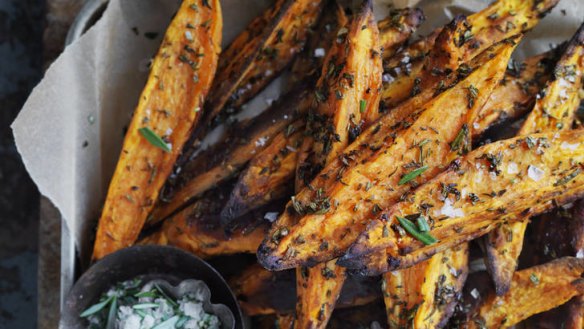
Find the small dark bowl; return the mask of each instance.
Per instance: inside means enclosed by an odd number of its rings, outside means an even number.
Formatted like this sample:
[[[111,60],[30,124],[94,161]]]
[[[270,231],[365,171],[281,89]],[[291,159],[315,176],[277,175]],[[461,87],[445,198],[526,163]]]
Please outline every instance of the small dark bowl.
[[[129,280],[138,277],[142,278],[144,282],[156,279],[162,279],[173,285],[177,285],[182,281],[188,279],[194,279],[203,281],[211,291],[211,303],[226,305],[231,311],[235,319],[234,329],[244,329],[243,315],[234,295],[225,281],[217,271],[204,261],[197,257],[174,247],[162,246],[135,246],[118,251],[105,257],[87,270],[74,285],[66,298],[61,315],[60,328],[82,329],[88,327],[85,319],[79,317],[80,313],[98,301],[100,296],[118,282]]]

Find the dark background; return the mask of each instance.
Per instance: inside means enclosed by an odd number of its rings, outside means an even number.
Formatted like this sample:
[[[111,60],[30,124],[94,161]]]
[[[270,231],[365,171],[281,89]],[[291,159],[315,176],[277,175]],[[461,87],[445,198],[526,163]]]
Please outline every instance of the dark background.
[[[0,328],[35,328],[37,324],[37,275],[39,212],[39,194],[34,184],[27,174],[15,147],[10,125],[18,113],[31,90],[42,77],[43,67],[43,33],[45,21],[46,0],[0,0]]]

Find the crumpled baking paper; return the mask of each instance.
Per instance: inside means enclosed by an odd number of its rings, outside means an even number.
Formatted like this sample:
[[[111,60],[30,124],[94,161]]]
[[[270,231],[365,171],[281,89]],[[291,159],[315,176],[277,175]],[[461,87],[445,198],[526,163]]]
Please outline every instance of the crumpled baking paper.
[[[87,259],[91,250],[90,239],[101,209],[123,140],[124,127],[128,124],[147,77],[149,60],[155,54],[166,28],[179,3],[175,0],[111,0],[101,19],[84,35],[66,49],[47,71],[44,78],[35,88],[12,126],[17,147],[28,171],[42,194],[49,198],[59,210],[74,239],[81,259]],[[522,42],[515,55],[519,58],[548,50],[550,46],[568,39],[582,22],[584,15],[584,2],[580,0],[563,0]],[[380,20],[386,15],[390,4],[400,7],[408,5],[422,8],[427,18],[419,33],[424,34],[452,19],[458,13],[468,14],[484,8],[489,2],[485,0],[376,0],[375,13]],[[221,0],[224,20],[223,44],[227,45],[248,23],[273,1],[267,0]],[[264,109],[282,90],[284,79],[277,79],[263,92],[248,104],[239,118],[250,117]]]

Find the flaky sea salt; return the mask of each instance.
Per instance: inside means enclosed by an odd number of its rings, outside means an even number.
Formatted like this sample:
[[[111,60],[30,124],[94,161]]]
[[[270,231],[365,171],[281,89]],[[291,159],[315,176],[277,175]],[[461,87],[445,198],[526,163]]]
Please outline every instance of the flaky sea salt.
[[[574,143],[572,144],[565,141],[561,143],[560,148],[563,149],[567,149],[573,151],[577,149],[579,147],[580,143]]]
[[[274,222],[278,217],[279,212],[268,212],[264,215],[264,219],[269,220],[267,221]]]
[[[519,173],[518,165],[514,162],[509,162],[508,166],[507,167],[507,173],[511,175]]]
[[[539,181],[544,176],[545,172],[542,170],[532,165],[529,165],[528,170],[528,177],[531,179],[535,181]]]
[[[463,217],[464,216],[464,212],[462,209],[458,208],[454,208],[452,203],[450,199],[446,198],[444,201],[444,203],[443,207],[439,210],[439,214],[437,215],[444,215],[453,218]]]
[[[323,57],[325,56],[325,52],[324,48],[318,48],[314,50],[314,57],[320,58],[318,57]]]
[[[471,296],[475,299],[477,299],[481,296],[480,295],[479,291],[475,288],[470,292]]]

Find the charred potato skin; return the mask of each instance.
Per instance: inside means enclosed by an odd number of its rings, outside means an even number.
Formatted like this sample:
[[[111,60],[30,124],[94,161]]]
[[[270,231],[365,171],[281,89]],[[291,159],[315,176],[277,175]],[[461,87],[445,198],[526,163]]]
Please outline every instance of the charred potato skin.
[[[136,240],[160,191],[183,147],[200,118],[203,105],[214,76],[220,51],[222,24],[221,8],[218,0],[212,0],[209,5],[193,10],[187,0],[182,4],[167,30],[160,48],[154,59],[149,77],[129,126],[115,172],[109,187],[102,214],[99,221],[93,255],[94,260],[100,259],[110,253],[133,244]],[[163,137],[172,145],[169,153],[154,146],[138,131],[142,128],[148,128],[156,134]]]
[[[295,308],[296,298],[295,270],[271,272],[263,268],[258,264],[254,264],[244,270],[238,275],[230,280],[230,285],[233,289],[245,313],[249,316],[276,314],[292,314]],[[381,294],[378,288],[378,280],[375,278],[362,278],[354,277],[347,280],[335,307],[340,308],[351,308],[357,306],[370,304],[381,299]]]
[[[148,224],[152,225],[166,218],[187,205],[199,195],[238,173],[248,162],[253,156],[267,147],[272,139],[292,123],[307,110],[307,99],[309,92],[306,84],[300,84],[272,104],[270,108],[252,120],[233,129],[235,135],[228,135],[220,142],[198,156],[181,168],[175,179],[167,183],[161,196],[149,219]]]
[[[240,34],[226,50],[231,56],[223,56],[212,89],[211,96],[205,110],[206,114],[205,122],[207,126],[214,126],[223,120],[260,91],[284,69],[302,49],[308,37],[309,31],[318,19],[325,1],[321,0],[278,0],[274,5],[266,10],[263,15],[255,19],[244,33]],[[254,31],[263,23],[262,32],[258,35],[250,38],[250,30]]]

